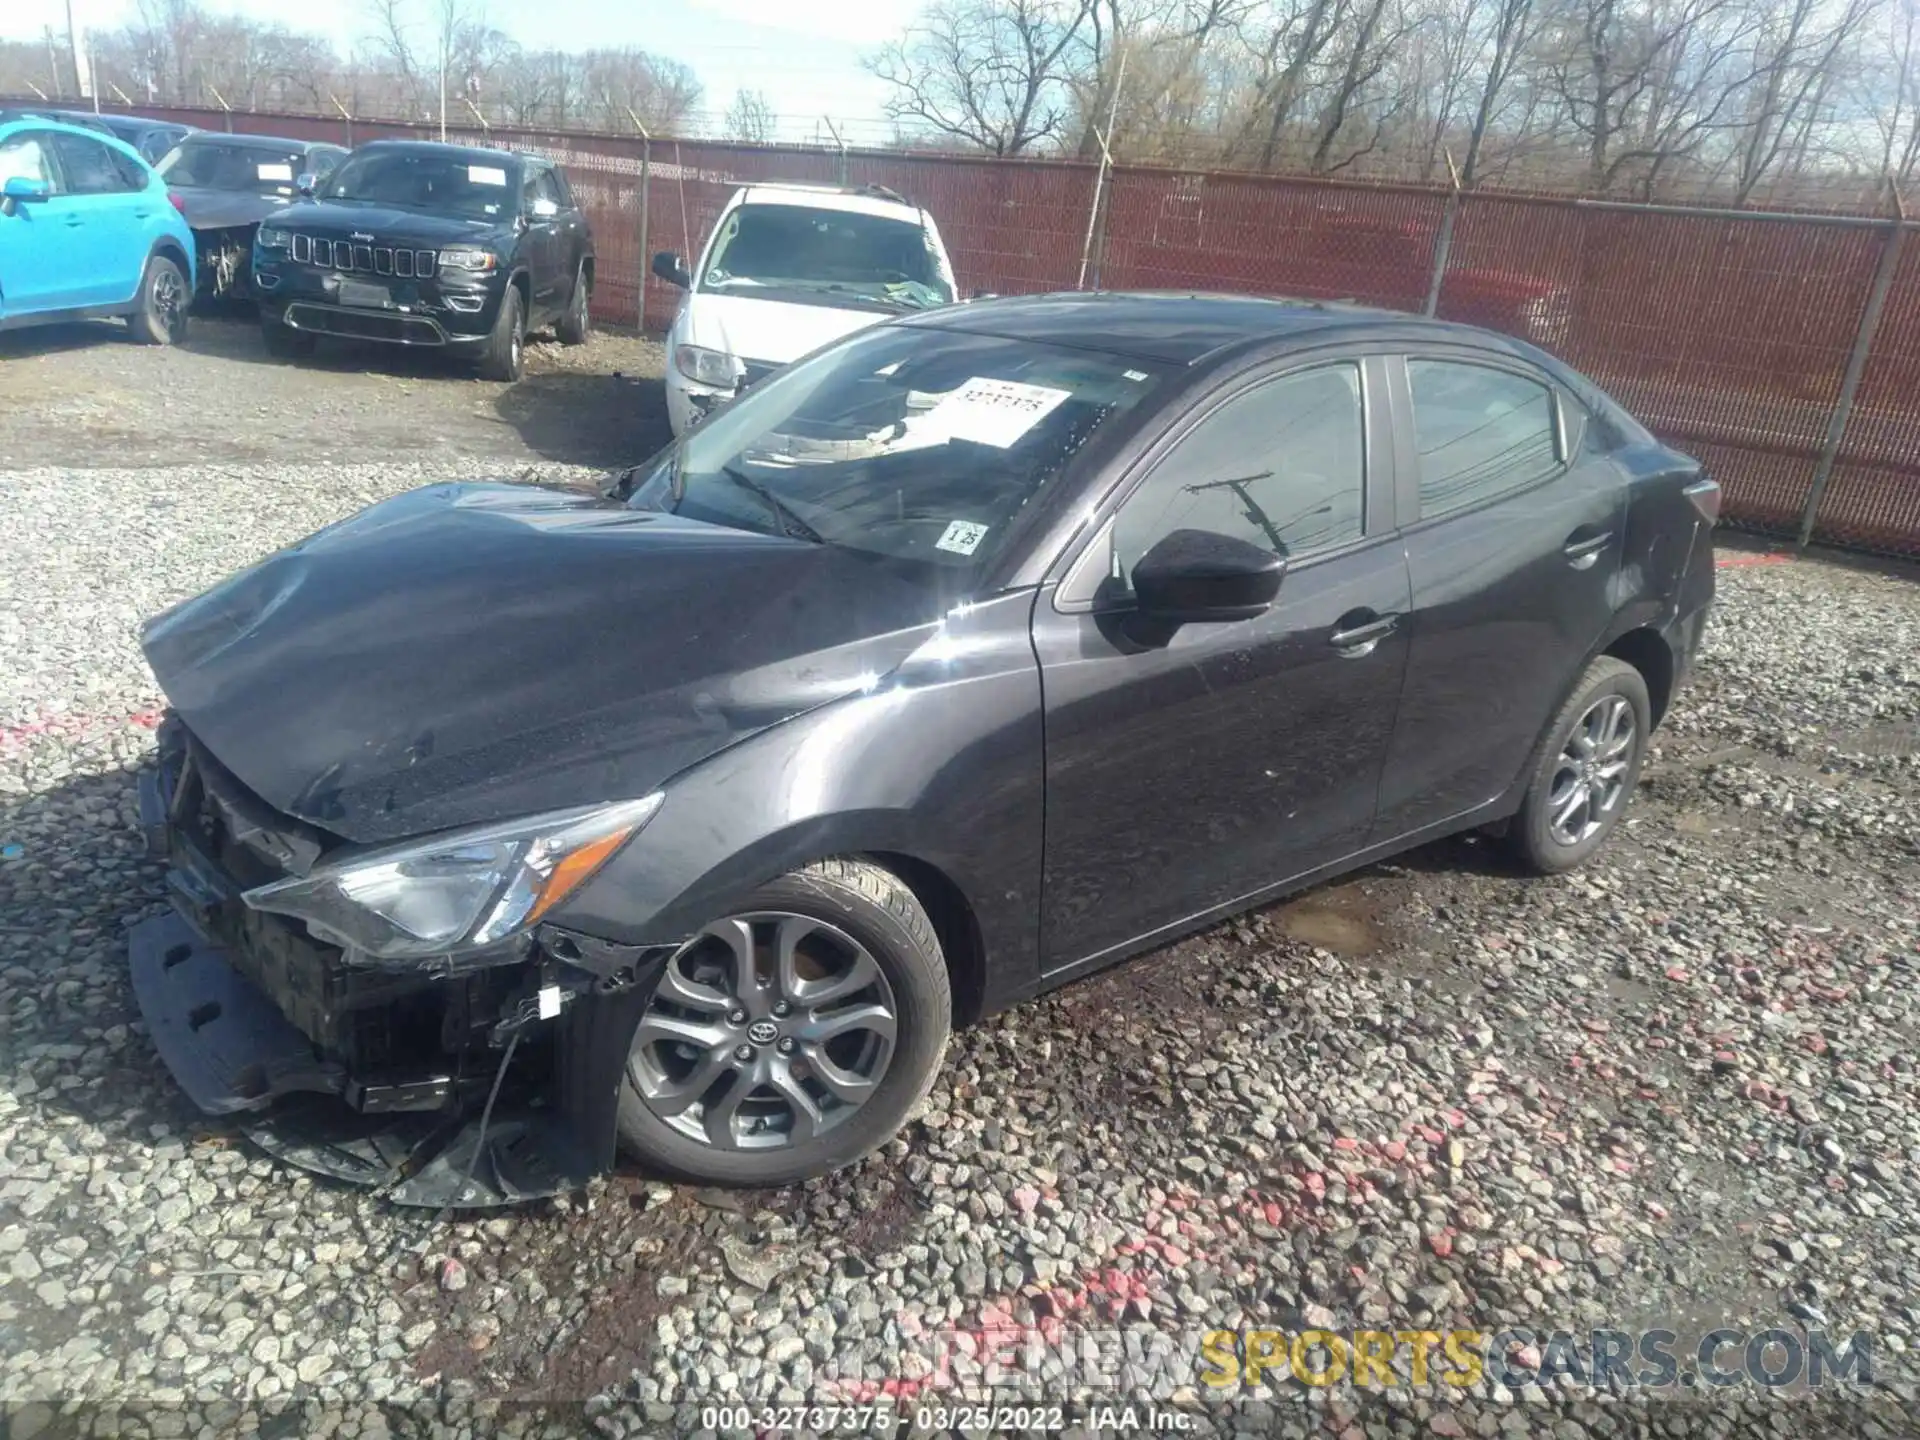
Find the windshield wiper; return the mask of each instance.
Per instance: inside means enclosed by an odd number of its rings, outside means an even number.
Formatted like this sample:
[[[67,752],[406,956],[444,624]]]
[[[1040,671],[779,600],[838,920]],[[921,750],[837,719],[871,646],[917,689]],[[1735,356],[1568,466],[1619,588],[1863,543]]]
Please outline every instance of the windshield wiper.
[[[815,544],[827,544],[825,537],[783,502],[769,489],[732,465],[722,465],[717,472],[736,485],[759,498],[773,515],[783,536],[800,538]]]

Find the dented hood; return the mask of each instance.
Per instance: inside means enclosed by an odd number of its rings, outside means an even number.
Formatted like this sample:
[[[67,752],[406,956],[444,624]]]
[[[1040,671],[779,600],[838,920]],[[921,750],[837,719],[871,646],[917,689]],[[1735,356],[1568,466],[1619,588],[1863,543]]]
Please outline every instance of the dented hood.
[[[189,226],[194,229],[220,229],[257,224],[267,216],[286,207],[289,200],[276,194],[185,186],[173,186],[170,191]]]
[[[377,504],[156,617],[143,632],[145,654],[170,702],[215,757],[269,804],[353,841],[376,842],[580,804],[641,796],[686,767],[755,732],[866,686],[896,666],[933,628],[932,594],[857,551],[735,530],[566,492],[503,484],[433,486]]]

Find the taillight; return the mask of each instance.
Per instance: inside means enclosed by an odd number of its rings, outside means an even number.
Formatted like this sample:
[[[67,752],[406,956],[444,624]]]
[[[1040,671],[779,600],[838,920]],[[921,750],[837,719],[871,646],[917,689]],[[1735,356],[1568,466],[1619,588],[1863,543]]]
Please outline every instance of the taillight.
[[[186,212],[183,203],[176,193],[168,191],[168,200],[175,209],[184,216]]]
[[[1702,517],[1710,524],[1716,523],[1722,507],[1722,489],[1716,481],[1704,477],[1686,486],[1683,493]]]

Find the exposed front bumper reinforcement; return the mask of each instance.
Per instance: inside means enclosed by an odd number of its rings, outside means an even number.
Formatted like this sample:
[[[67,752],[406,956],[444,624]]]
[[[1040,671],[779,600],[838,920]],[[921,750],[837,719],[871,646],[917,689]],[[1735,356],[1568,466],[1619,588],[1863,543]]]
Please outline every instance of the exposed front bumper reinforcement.
[[[178,915],[143,921],[130,932],[131,969],[136,997],[160,1058],[198,1108],[211,1115],[231,1117],[262,1148],[293,1165],[378,1190],[397,1203],[432,1206],[497,1207],[579,1188],[606,1164],[575,1140],[574,1126],[546,1107],[497,1107],[486,1128],[484,1148],[475,1164],[481,1116],[442,1112],[360,1113],[340,1098],[346,1077],[313,1056],[313,1048],[260,991]]]
[[[170,885],[176,910],[132,926],[128,951],[133,990],[155,1047],[180,1086],[202,1112],[231,1120],[261,1148],[292,1165],[375,1190],[396,1203],[434,1207],[495,1208],[580,1188],[614,1161],[614,1113],[625,1052],[647,991],[644,974],[582,994],[553,1023],[551,1077],[534,1088],[508,1086],[482,1127],[483,1108],[435,1074],[401,1083],[364,1084],[321,1050],[231,958],[190,919],[206,902],[194,866],[175,843]],[[164,770],[140,776],[141,822],[150,846],[166,854],[170,843],[166,795],[173,776]]]

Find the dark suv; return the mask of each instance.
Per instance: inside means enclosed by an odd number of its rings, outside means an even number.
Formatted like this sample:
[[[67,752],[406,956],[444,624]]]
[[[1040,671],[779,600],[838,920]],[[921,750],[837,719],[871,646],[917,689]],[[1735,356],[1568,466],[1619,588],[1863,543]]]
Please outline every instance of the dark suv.
[[[552,324],[564,344],[586,339],[595,260],[591,233],[561,171],[540,158],[478,148],[419,142],[375,142],[356,149],[320,186],[301,186],[311,196],[264,219],[255,237],[252,282],[269,351],[288,356],[309,353],[320,335],[414,346],[444,347],[472,356],[486,378],[511,382],[521,376],[526,331]]]

